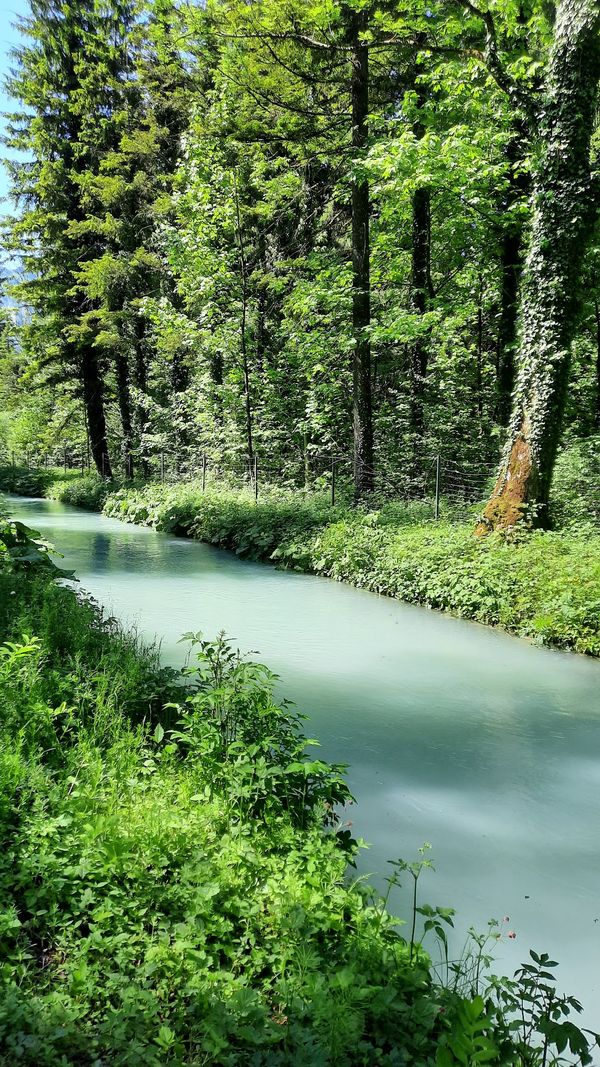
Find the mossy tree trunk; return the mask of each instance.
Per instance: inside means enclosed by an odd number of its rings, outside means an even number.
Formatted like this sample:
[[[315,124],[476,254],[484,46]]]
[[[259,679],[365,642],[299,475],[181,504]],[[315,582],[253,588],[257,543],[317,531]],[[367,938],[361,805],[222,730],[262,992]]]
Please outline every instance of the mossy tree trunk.
[[[540,526],[546,522],[549,492],[562,421],[569,368],[570,348],[577,317],[581,266],[586,242],[597,210],[590,166],[590,146],[600,73],[600,3],[596,0],[564,0],[558,5],[555,33],[540,120],[538,149],[533,183],[533,215],[530,242],[523,276],[518,372],[508,438],[494,489],[478,531],[510,527],[529,514]]]

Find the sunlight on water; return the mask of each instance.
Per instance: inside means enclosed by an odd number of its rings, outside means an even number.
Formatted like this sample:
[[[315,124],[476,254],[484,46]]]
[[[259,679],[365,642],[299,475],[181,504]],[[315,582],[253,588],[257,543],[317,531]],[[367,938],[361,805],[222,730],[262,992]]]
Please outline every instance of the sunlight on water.
[[[323,756],[350,764],[349,781],[358,803],[350,812],[354,833],[371,842],[359,865],[381,884],[389,857],[413,858],[422,842],[431,841],[436,873],[425,872],[422,885],[423,900],[457,907],[457,947],[470,923],[482,929],[489,918],[507,916],[518,937],[497,947],[497,971],[509,972],[526,958],[530,946],[559,960],[562,986],[585,1003],[587,1025],[598,1028],[600,1013],[600,664],[586,659],[542,650],[497,632],[321,579],[273,570],[198,543],[177,539],[49,502],[12,499],[12,513],[55,542],[86,588],[114,614],[146,637],[161,639],[165,661],[181,663],[186,649],[177,642],[183,631],[201,630],[210,637],[223,628],[244,651],[253,651],[281,676],[281,690],[308,715],[307,733],[321,738]],[[401,912],[403,900],[392,901]]]

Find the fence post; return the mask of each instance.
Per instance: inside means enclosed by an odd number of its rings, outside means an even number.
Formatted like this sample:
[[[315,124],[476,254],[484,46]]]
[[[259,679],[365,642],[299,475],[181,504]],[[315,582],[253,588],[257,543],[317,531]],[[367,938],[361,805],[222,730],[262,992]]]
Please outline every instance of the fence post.
[[[436,457],[436,471],[435,494],[435,508],[434,517],[437,522],[439,520],[440,510],[440,501],[441,479],[441,469],[440,454],[438,453]]]
[[[160,457],[160,472],[161,482],[164,482],[165,473],[164,452],[161,452]]]
[[[335,459],[332,459],[331,464],[331,507],[335,506],[336,486],[336,466]]]
[[[258,501],[258,495],[259,491],[258,486],[258,461],[256,453],[253,460],[254,484],[255,503],[259,502]]]
[[[203,454],[202,471],[202,491],[204,494],[206,487],[207,462],[206,453]]]

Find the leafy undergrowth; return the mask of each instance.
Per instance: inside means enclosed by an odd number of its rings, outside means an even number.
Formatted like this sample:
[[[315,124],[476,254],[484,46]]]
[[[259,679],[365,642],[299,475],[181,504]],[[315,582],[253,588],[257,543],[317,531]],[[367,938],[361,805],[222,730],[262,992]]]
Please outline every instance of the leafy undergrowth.
[[[386,504],[372,513],[344,506],[330,507],[327,497],[270,489],[257,504],[250,493],[212,485],[204,493],[198,483],[121,486],[93,477],[49,481],[45,493],[65,502],[97,510],[114,517],[202,540],[234,551],[243,556],[333,578],[404,600],[451,612],[462,617],[489,624],[554,647],[600,656],[600,530],[593,520],[593,496],[584,497],[577,487],[593,462],[582,445],[585,462],[571,451],[559,464],[556,477],[561,488],[556,505],[570,524],[559,530],[478,539],[473,536],[474,520],[453,523],[443,511],[441,522],[426,521],[428,506],[422,502]]]
[[[371,1065],[531,1067],[563,1061],[558,1054],[568,1046],[582,1064],[591,1062],[587,1037],[565,1017],[577,1002],[559,997],[545,977],[553,962],[538,956],[511,982],[494,980],[482,990],[482,939],[475,955],[447,968],[447,987],[437,985],[420,943],[403,938],[384,901],[359,882],[347,879],[347,866],[357,847],[333,812],[349,798],[340,769],[313,758],[293,709],[273,703],[273,675],[263,666],[243,662],[222,638],[210,643],[190,634],[197,660],[182,678],[161,668],[155,652],[142,648],[88,601],[54,582],[47,556],[16,523],[0,522],[0,840],[0,1064],[42,1067],[125,1065]],[[422,908],[426,926],[445,948],[446,909]],[[405,875],[416,882],[423,863],[395,863],[392,882]]]
[[[65,487],[80,478],[79,471],[70,471],[64,472],[60,469],[47,467],[35,468],[20,466],[5,465],[0,467],[0,490],[15,493],[26,496],[44,496],[49,494],[54,484],[59,480]]]
[[[256,505],[251,494],[213,488],[204,493],[195,483],[110,489],[93,479],[56,486],[50,490],[66,501],[95,507],[100,484],[104,514],[213,543],[248,557],[275,561],[280,565],[326,576],[407,601],[443,610],[557,647],[600,657],[600,534],[596,526],[582,523],[557,531],[524,532],[517,537],[495,536],[479,539],[473,536],[473,522],[423,522],[421,505],[390,504],[371,513],[342,507],[331,509],[325,499],[273,492]]]
[[[502,626],[510,632],[535,639],[539,642],[596,656],[600,656],[600,534],[590,526],[559,532],[526,532],[510,539],[496,535],[481,539],[474,537],[472,525],[442,523],[396,529],[381,525],[377,514],[338,521],[319,533],[308,543],[282,546],[275,556],[283,561],[407,601],[445,610],[482,623]]]

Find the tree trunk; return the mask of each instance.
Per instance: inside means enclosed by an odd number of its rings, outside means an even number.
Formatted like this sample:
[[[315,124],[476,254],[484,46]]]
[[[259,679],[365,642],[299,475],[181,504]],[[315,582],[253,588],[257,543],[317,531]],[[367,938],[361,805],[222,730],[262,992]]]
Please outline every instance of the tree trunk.
[[[98,473],[103,477],[108,479],[112,477],[112,471],[107,442],[103,389],[103,385],[96,352],[93,348],[87,347],[81,352],[80,369],[90,442],[91,453]]]
[[[416,188],[412,196],[411,211],[412,216],[410,297],[412,309],[420,318],[428,311],[433,291],[431,276],[431,191],[426,185]],[[425,395],[429,358],[429,338],[421,328],[410,348],[410,406],[411,428],[415,438],[415,458],[419,474],[422,460],[419,445],[425,433]],[[426,101],[425,93],[418,81],[419,68],[415,62],[412,70],[410,88],[415,92],[418,111],[418,116],[414,124],[414,135],[418,141],[423,139],[426,129],[420,116]],[[417,47],[426,47],[426,35],[420,33],[417,38]]]
[[[484,335],[483,304],[484,288],[483,277],[480,271],[478,282],[477,313],[476,336],[476,395],[477,413],[480,423],[483,413],[483,347]]]
[[[424,316],[428,309],[431,292],[430,257],[431,233],[430,190],[424,186],[415,190],[412,199],[412,249],[411,272],[411,300],[413,311],[420,316]],[[410,364],[411,386],[410,406],[412,429],[418,439],[422,439],[425,431],[425,422],[424,407],[426,379],[428,368],[428,339],[421,330],[410,349]]]
[[[517,340],[518,298],[519,283],[522,265],[521,258],[522,232],[521,227],[511,226],[503,234],[501,252],[501,303],[497,345],[498,422],[507,427],[510,417],[515,374],[515,351]]]
[[[517,343],[518,301],[522,264],[523,226],[521,221],[510,217],[511,208],[529,193],[529,176],[524,170],[514,171],[522,156],[521,146],[525,137],[525,130],[517,123],[514,135],[507,145],[506,156],[509,167],[509,184],[508,189],[499,206],[502,213],[509,213],[509,221],[503,230],[500,259],[501,279],[500,310],[496,353],[498,398],[497,409],[498,422],[507,427],[510,419],[513,387],[515,383],[515,358]]]
[[[596,355],[595,368],[596,372],[595,376],[596,380],[595,410],[594,415],[594,425],[596,430],[600,432],[600,305],[597,295],[594,302],[595,312],[596,334]]]
[[[590,145],[600,72],[600,6],[596,0],[562,0],[558,7],[554,42],[550,58],[533,192],[533,218],[530,245],[524,269],[518,379],[506,446],[495,486],[478,531],[510,527],[526,516],[542,526],[547,520],[548,498],[564,410],[571,344],[578,308],[578,291],[583,253],[596,211],[590,169]]]
[[[242,303],[240,323],[240,337],[242,361],[245,417],[246,443],[248,470],[251,478],[255,461],[252,404],[250,382],[250,371],[248,355],[247,333],[248,317],[248,300],[249,302],[247,260],[242,226],[239,196],[236,171],[233,176],[236,217],[236,233],[239,256],[239,265],[241,285],[241,299]]]
[[[148,377],[146,355],[146,324],[144,316],[139,313],[133,317],[134,378],[135,385],[141,394],[146,395],[148,386]],[[150,467],[148,458],[144,451],[144,435],[147,423],[147,416],[143,405],[138,401],[135,408],[136,432],[139,449],[139,469],[142,477],[147,478],[150,474]]]
[[[360,500],[374,488],[372,404],[371,353],[369,334],[371,315],[370,284],[370,192],[367,178],[358,174],[353,181],[352,192],[353,331],[354,335],[353,366],[353,418],[355,499]],[[363,11],[350,13],[349,39],[352,49],[351,101],[352,105],[352,144],[356,160],[360,162],[368,143],[369,74],[369,46],[360,37],[367,27],[367,14]]]
[[[133,455],[133,422],[131,396],[129,381],[128,361],[126,353],[120,350],[116,352],[115,365],[117,392],[117,398],[119,409],[123,436],[122,449],[126,476],[133,477],[134,470]]]

